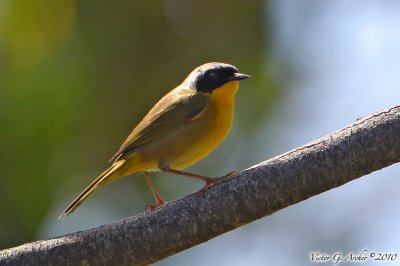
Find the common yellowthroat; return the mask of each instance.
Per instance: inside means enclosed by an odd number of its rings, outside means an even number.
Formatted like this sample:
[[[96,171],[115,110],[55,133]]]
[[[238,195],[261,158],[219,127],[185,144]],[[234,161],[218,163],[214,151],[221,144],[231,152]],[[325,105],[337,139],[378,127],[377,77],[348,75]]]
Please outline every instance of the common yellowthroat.
[[[239,73],[237,68],[228,64],[212,62],[200,66],[193,70],[181,84],[163,97],[148,113],[134,129],[110,161],[112,165],[99,176],[77,197],[72,201],[59,218],[65,218],[72,212],[98,188],[107,184],[123,176],[139,172],[143,173],[156,199],[156,204],[150,207],[155,208],[166,203],[156,190],[149,176],[148,171],[155,171],[159,170],[200,179],[206,182],[205,188],[217,182],[219,178],[212,178],[179,170],[189,166],[205,157],[221,143],[230,129],[232,121],[234,108],[234,96],[238,88],[238,81],[249,78],[249,75]]]

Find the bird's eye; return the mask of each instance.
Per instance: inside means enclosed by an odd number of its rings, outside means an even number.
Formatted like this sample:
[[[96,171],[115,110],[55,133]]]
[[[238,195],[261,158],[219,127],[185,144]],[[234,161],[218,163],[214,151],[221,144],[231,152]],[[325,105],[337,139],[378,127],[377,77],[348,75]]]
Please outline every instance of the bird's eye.
[[[218,79],[218,74],[216,72],[212,71],[211,71],[207,73],[206,72],[206,76],[208,76],[207,78],[214,80]]]

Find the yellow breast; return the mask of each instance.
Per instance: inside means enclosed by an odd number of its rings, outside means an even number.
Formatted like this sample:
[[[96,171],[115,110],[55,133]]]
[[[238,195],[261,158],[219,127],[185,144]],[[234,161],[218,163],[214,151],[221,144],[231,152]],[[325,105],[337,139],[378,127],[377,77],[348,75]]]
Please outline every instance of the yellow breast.
[[[182,169],[187,167],[202,159],[215,149],[225,138],[229,131],[230,130],[233,118],[234,104],[234,96],[238,88],[238,81],[231,81],[216,89],[209,95],[210,99],[210,104],[204,114],[196,121],[195,120],[196,126],[191,134],[190,141],[180,155],[170,159],[169,163],[171,168]]]

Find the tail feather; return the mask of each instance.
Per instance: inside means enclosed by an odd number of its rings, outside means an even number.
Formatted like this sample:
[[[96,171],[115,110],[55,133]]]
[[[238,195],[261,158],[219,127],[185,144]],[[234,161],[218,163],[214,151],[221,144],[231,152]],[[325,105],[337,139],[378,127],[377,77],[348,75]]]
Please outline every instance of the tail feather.
[[[82,192],[73,200],[58,218],[59,219],[64,219],[70,214],[86,200],[89,196],[91,194],[99,187],[113,181],[112,175],[125,163],[125,160],[121,160],[114,162],[112,166],[106,170],[100,175]]]

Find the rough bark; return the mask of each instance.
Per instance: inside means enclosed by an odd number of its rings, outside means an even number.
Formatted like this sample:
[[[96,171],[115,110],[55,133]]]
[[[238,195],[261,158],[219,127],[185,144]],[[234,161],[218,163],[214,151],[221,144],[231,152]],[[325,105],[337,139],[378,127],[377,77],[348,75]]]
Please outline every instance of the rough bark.
[[[127,219],[93,229],[66,235],[57,238],[30,243],[0,252],[0,265],[146,265],[206,241],[219,235],[313,196],[400,161],[400,106],[396,106],[359,120],[352,125],[306,145],[256,165],[221,183],[209,188],[203,195],[193,194],[169,203],[161,208],[136,215]]]

